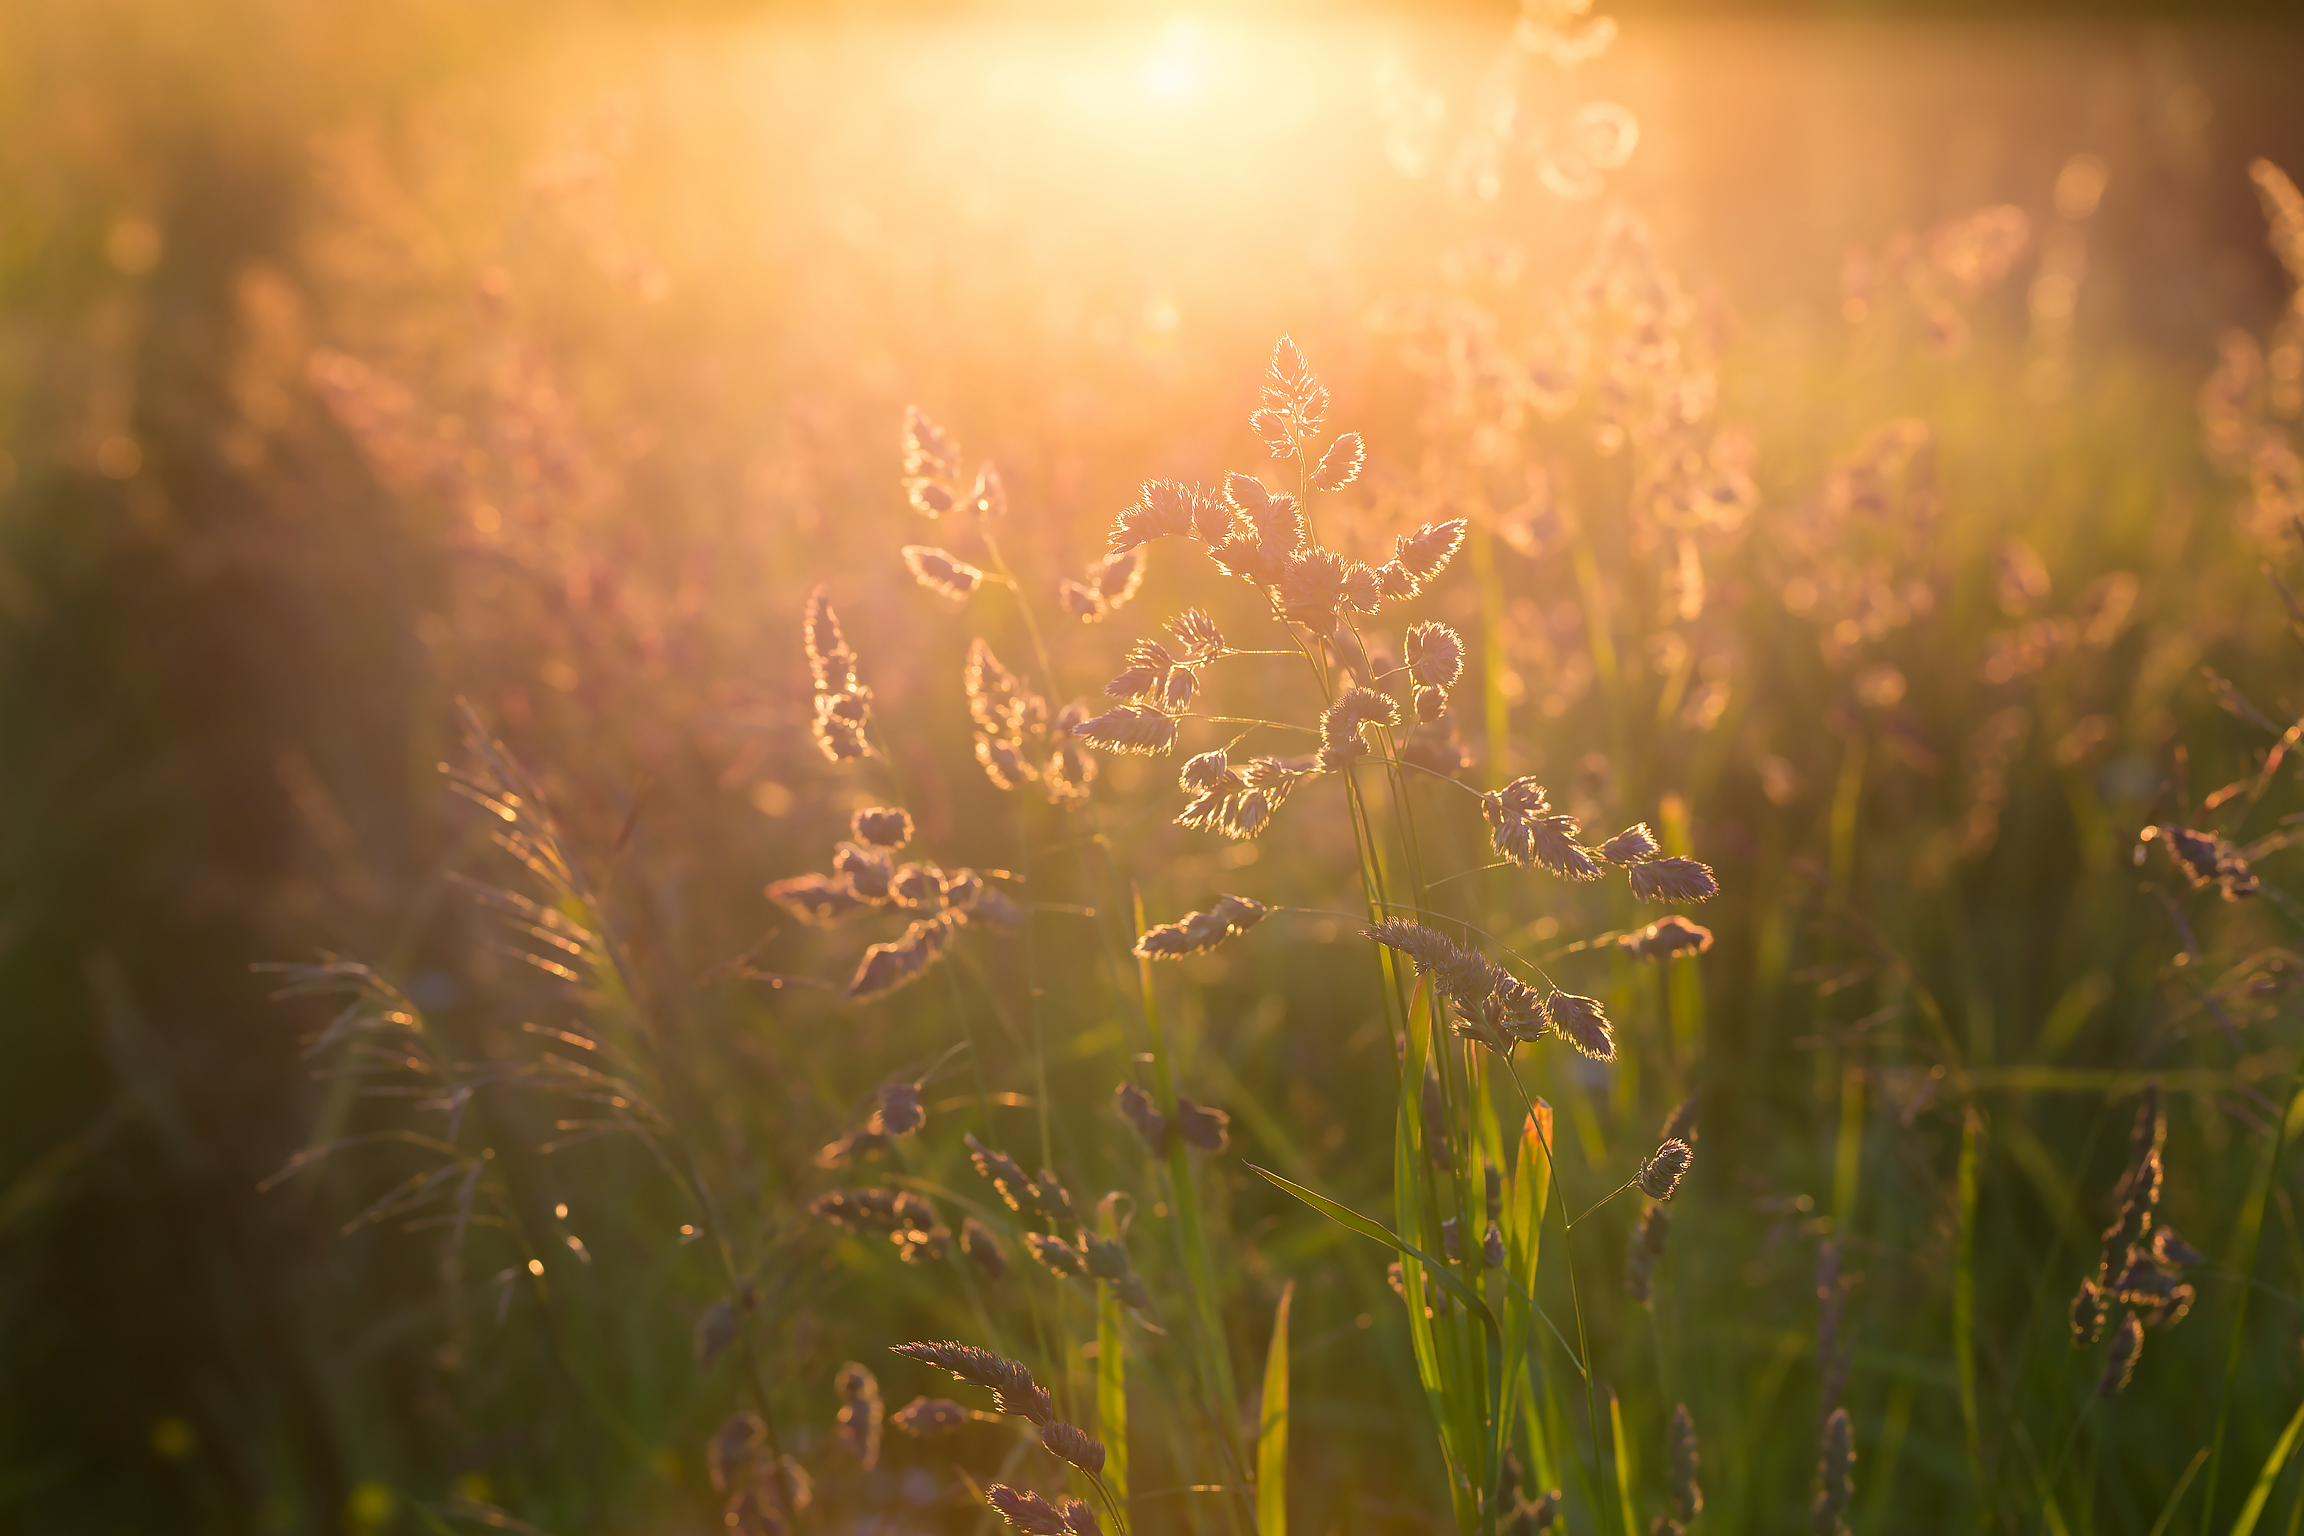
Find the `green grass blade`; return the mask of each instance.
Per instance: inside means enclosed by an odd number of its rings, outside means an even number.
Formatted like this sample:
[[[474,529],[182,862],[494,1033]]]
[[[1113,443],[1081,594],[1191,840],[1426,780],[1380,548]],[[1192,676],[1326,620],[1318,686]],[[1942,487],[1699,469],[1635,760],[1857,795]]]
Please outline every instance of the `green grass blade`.
[[[1628,1445],[1624,1429],[1619,1398],[1612,1388],[1608,1393],[1609,1411],[1614,1453],[1615,1479],[1623,1531],[1629,1536],[1638,1536],[1631,1487],[1632,1475]]]
[[[2235,1258],[2230,1266],[2242,1277],[2254,1278],[2264,1213],[2276,1173],[2287,1144],[2287,1120],[2283,1115],[2255,1171],[2232,1247]],[[2249,1292],[2243,1287],[2235,1298],[2211,1447],[2202,1524],[2205,1533],[2212,1519],[2234,1384],[2244,1339]],[[2283,1101],[2293,1102],[2300,1088],[2304,1088],[2304,1052],[2300,1052],[2291,1071]]]
[[[1125,1340],[1123,1332],[1122,1305],[1110,1282],[1097,1282],[1098,1298],[1096,1400],[1100,1436],[1107,1450],[1103,1475],[1115,1502],[1125,1509],[1128,1501],[1129,1476]]]
[[[1293,1288],[1292,1280],[1284,1288],[1275,1313],[1274,1329],[1267,1355],[1256,1457],[1257,1477],[1257,1528],[1260,1536],[1286,1536],[1286,1481],[1289,1428],[1289,1361],[1288,1330]]]
[[[2171,1524],[2189,1485],[2208,1460],[2210,1450],[2204,1445],[2196,1454],[2178,1480],[2163,1508],[2147,1536],[2163,1536]]]
[[[1954,1348],[1972,1488],[1984,1489],[1975,1359],[1975,1277],[1979,1159],[1981,1131],[1980,1118],[1971,1107],[1965,1119],[1957,1175],[1959,1233],[1954,1281],[1953,1314]]]
[[[2276,1443],[2231,1528],[2230,1536],[2250,1536],[2272,1491],[2278,1477],[2304,1428],[2304,1406],[2299,1406]]]
[[[1246,1168],[1349,1230],[1417,1260],[1446,1291],[1478,1319],[1491,1338],[1501,1347],[1501,1334],[1496,1319],[1484,1301],[1451,1272],[1444,1262],[1371,1220],[1330,1199],[1258,1165],[1246,1163]]]

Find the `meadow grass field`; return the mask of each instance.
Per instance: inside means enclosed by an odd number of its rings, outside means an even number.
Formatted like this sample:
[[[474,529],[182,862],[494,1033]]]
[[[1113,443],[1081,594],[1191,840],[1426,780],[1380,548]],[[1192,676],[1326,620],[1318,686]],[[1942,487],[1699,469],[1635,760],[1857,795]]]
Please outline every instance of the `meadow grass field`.
[[[2304,1229],[2294,1205],[2304,1096],[2294,860],[2304,627],[2304,140],[2292,26],[1599,14],[1564,0],[1467,12],[757,14],[735,7],[338,11],[246,0],[203,15],[124,0],[7,21],[0,195],[0,980],[16,1054],[0,1130],[0,1506],[38,1530],[1090,1533],[2293,1532],[2304,1527]]]

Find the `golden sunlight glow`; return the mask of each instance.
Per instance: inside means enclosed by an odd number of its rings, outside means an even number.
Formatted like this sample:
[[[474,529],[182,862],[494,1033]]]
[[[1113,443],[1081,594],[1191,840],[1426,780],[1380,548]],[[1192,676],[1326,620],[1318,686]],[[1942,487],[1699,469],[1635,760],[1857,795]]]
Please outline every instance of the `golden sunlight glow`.
[[[1202,28],[1192,20],[1181,18],[1171,21],[1163,31],[1160,46],[1140,71],[1140,86],[1147,99],[1164,104],[1180,104],[1198,95],[1202,88],[1205,39]]]

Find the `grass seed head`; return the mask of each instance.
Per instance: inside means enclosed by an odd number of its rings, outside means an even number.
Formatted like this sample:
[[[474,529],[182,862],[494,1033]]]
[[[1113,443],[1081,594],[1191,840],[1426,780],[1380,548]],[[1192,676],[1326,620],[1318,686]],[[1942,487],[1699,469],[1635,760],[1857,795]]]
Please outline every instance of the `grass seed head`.
[[[1119,1111],[1145,1143],[1148,1149],[1157,1154],[1165,1150],[1168,1132],[1166,1119],[1157,1108],[1149,1092],[1133,1081],[1125,1081],[1118,1086],[1115,1097]]]
[[[1621,935],[1617,941],[1619,947],[1642,959],[1665,960],[1708,952],[1714,937],[1711,930],[1674,914],[1658,920],[1635,932]]]
[[[1692,1161],[1692,1151],[1685,1141],[1671,1140],[1660,1145],[1644,1164],[1637,1181],[1643,1193],[1660,1202],[1671,1200]]]
[[[730,1536],[788,1536],[790,1526],[768,1487],[755,1483],[740,1488],[728,1499],[723,1512],[723,1522]]]
[[[1125,754],[1156,756],[1172,750],[1176,741],[1178,726],[1176,719],[1154,708],[1133,704],[1124,704],[1074,726],[1072,735],[1097,747]]]
[[[1633,865],[1655,856],[1661,852],[1660,846],[1645,823],[1637,823],[1608,839],[1597,851],[1607,862],[1621,867]]]
[[[1025,1236],[1026,1245],[1033,1258],[1052,1274],[1061,1279],[1076,1278],[1085,1273],[1085,1259],[1080,1249],[1060,1238],[1037,1232],[1028,1232]]]
[[[1220,628],[1203,609],[1193,608],[1167,621],[1166,626],[1179,644],[1184,647],[1186,659],[1196,663],[1210,660],[1224,653],[1226,648]]]
[[[1012,1528],[1026,1536],[1069,1536],[1070,1528],[1060,1512],[1038,1494],[995,1483],[986,1488],[986,1500]]]
[[[1397,703],[1388,696],[1366,687],[1354,687],[1338,697],[1323,714],[1317,765],[1324,771],[1340,770],[1368,750],[1361,736],[1362,727],[1373,722],[1388,727],[1399,724],[1400,715]]]
[[[1364,443],[1359,433],[1345,433],[1337,438],[1324,453],[1312,477],[1312,486],[1323,491],[1333,491],[1351,483],[1358,478],[1365,461],[1366,451]]]
[[[1675,1407],[1668,1428],[1667,1490],[1673,1520],[1683,1527],[1694,1520],[1703,1508],[1702,1492],[1697,1480],[1700,1463],[1700,1449],[1692,1416],[1684,1403]]]
[[[2114,1334],[2104,1370],[2096,1389],[2098,1399],[2108,1400],[2126,1388],[2132,1379],[2143,1341],[2142,1325],[2135,1313],[2128,1313],[2122,1320]]]
[[[890,1347],[894,1352],[944,1371],[957,1380],[994,1391],[999,1411],[1043,1425],[1054,1420],[1047,1392],[1036,1384],[1029,1369],[1017,1361],[980,1348],[951,1341],[918,1341]]]
[[[1398,537],[1395,542],[1394,562],[1413,578],[1417,585],[1429,584],[1439,575],[1460,547],[1469,524],[1466,520],[1458,519],[1436,525],[1422,524],[1414,533]]]
[[[914,824],[908,812],[901,808],[874,807],[857,810],[851,818],[851,834],[856,843],[865,847],[886,850],[900,849],[910,842],[914,834]]]
[[[888,902],[895,870],[894,862],[880,849],[844,842],[835,849],[833,871],[859,900],[875,905]]]
[[[1812,1508],[1814,1529],[1818,1536],[1846,1536],[1846,1514],[1853,1500],[1853,1469],[1856,1458],[1851,1421],[1846,1407],[1836,1407],[1827,1418],[1819,1438],[1818,1489]]]
[[[814,873],[772,882],[764,889],[767,897],[804,925],[830,929],[844,919],[874,904],[856,895],[846,881]]]
[[[882,1430],[883,1400],[874,1374],[858,1362],[847,1362],[837,1373],[834,1386],[841,1403],[834,1433],[835,1444],[867,1471],[877,1463]]]
[[[1615,1058],[1615,1046],[1611,1027],[1598,1000],[1590,997],[1566,993],[1555,989],[1545,998],[1545,1010],[1553,1025],[1580,1052],[1597,1061],[1610,1062]]]
[[[1041,1443],[1050,1454],[1092,1476],[1100,1474],[1104,1467],[1106,1452],[1103,1444],[1077,1427],[1057,1420],[1041,1427]]]
[[[947,913],[911,923],[899,940],[869,946],[845,994],[850,1001],[870,1001],[887,995],[912,982],[944,953],[962,920],[955,914]]]
[[[1227,1150],[1229,1133],[1229,1115],[1223,1110],[1200,1105],[1182,1094],[1176,1096],[1177,1133],[1186,1144],[1205,1152],[1219,1154]]]
[[[899,1138],[914,1134],[925,1124],[926,1113],[921,1103],[919,1085],[911,1083],[893,1083],[882,1086],[879,1092],[880,1103],[869,1123],[869,1129],[876,1134]]]
[[[995,465],[987,460],[979,469],[974,482],[964,502],[964,508],[989,524],[1005,519],[1008,512],[1008,502],[1004,484]]]
[[[725,1492],[745,1479],[751,1461],[766,1443],[766,1425],[758,1414],[745,1410],[730,1417],[706,1444],[706,1460],[709,1480],[715,1492]]]
[[[984,574],[980,569],[939,548],[922,545],[906,545],[900,552],[905,563],[920,585],[954,602],[963,602],[973,595],[982,582]]]
[[[1148,929],[1138,939],[1132,951],[1139,957],[1154,959],[1174,959],[1210,951],[1231,937],[1244,933],[1261,921],[1268,910],[1259,902],[1235,895],[1225,895],[1209,910],[1190,913],[1180,920]]]
[[[1649,860],[1632,866],[1628,872],[1629,884],[1636,899],[1653,902],[1701,902],[1718,893],[1718,883],[1710,867],[1687,856],[1669,856]]]
[[[2070,1305],[2069,1316],[2073,1348],[2091,1347],[2101,1339],[2106,1318],[2106,1309],[2103,1291],[2095,1277],[2083,1277]]]
[[[1404,643],[1405,664],[1418,686],[1439,690],[1443,694],[1454,688],[1462,673],[1465,652],[1460,637],[1449,625],[1435,621],[1425,621],[1412,626],[1406,632]]]
[[[889,1422],[906,1435],[921,1439],[941,1438],[954,1434],[969,1421],[969,1411],[953,1400],[922,1395],[889,1415]]]

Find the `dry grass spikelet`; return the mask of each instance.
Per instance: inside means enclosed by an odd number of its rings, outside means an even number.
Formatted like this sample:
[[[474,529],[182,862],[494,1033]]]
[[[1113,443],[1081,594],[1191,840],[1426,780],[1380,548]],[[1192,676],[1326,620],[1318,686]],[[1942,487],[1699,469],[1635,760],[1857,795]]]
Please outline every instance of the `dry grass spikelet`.
[[[868,1123],[868,1129],[875,1134],[899,1139],[916,1133],[925,1123],[926,1112],[921,1103],[919,1085],[912,1083],[890,1083],[879,1089],[879,1105]]]
[[[889,901],[896,866],[885,851],[844,841],[836,847],[833,860],[833,872],[859,900],[878,906]]]
[[[869,755],[867,732],[870,716],[871,692],[858,681],[856,653],[849,649],[824,585],[812,591],[804,610],[803,641],[815,689],[812,734],[821,752],[835,762]]]
[[[944,878],[942,871],[931,865],[908,862],[896,867],[888,880],[888,893],[891,904],[904,910],[917,912],[940,910],[943,905]]]
[[[1191,796],[1176,823],[1191,830],[1213,830],[1235,840],[1250,840],[1262,832],[1304,773],[1275,757],[1255,757],[1235,766],[1229,764],[1225,753],[1219,749],[1190,758],[1179,773],[1179,787]]]
[[[788,1536],[790,1526],[769,1489],[759,1484],[750,1484],[736,1490],[723,1509],[723,1523],[730,1536]]]
[[[1058,1421],[1041,1427],[1041,1443],[1050,1454],[1092,1476],[1102,1473],[1107,1451],[1102,1443],[1074,1425]]]
[[[1105,696],[1118,700],[1133,700],[1158,696],[1164,693],[1167,677],[1177,663],[1171,652],[1157,641],[1143,640],[1135,644],[1128,654],[1126,665],[1104,687]]]
[[[1057,1508],[1037,1494],[996,1483],[986,1489],[986,1500],[1011,1527],[1027,1536],[1069,1536],[1070,1528]]]
[[[1814,1529],[1818,1536],[1845,1536],[1847,1529],[1845,1516],[1853,1500],[1853,1469],[1856,1458],[1851,1421],[1846,1407],[1836,1407],[1824,1423],[1819,1439],[1818,1490],[1812,1508]]]
[[[1597,1061],[1610,1062],[1615,1058],[1615,1047],[1611,1027],[1598,1000],[1590,997],[1565,993],[1555,989],[1545,998],[1545,1011],[1555,1028],[1582,1053]]]
[[[957,914],[947,912],[911,923],[898,940],[870,945],[844,995],[851,1001],[868,1001],[881,998],[913,982],[946,951],[962,920]]]
[[[1449,625],[1436,621],[1425,621],[1412,626],[1406,632],[1404,643],[1405,664],[1417,685],[1439,690],[1444,694],[1455,686],[1463,670],[1464,650],[1460,637]]]
[[[1687,856],[1669,856],[1650,860],[1634,865],[1628,872],[1629,885],[1636,899],[1653,902],[1702,902],[1718,893],[1717,879],[1709,866]]]
[[[906,407],[902,437],[903,471],[908,476],[924,476],[950,480],[958,477],[961,467],[960,454],[957,442],[915,405]]]
[[[1340,770],[1368,751],[1361,734],[1364,725],[1375,723],[1388,727],[1399,724],[1399,707],[1391,697],[1361,685],[1343,692],[1323,713],[1317,764],[1323,771]]]
[[[1558,1522],[1562,1503],[1562,1492],[1557,1489],[1550,1490],[1531,1502],[1515,1488],[1515,1503],[1509,1517],[1499,1528],[1507,1536],[1541,1536]]]
[[[1220,628],[1203,609],[1193,608],[1166,621],[1166,627],[1185,651],[1185,659],[1196,664],[1203,663],[1225,653],[1226,647]]]
[[[1355,432],[1342,434],[1326,450],[1313,474],[1311,484],[1324,492],[1337,490],[1357,479],[1365,462],[1366,450],[1361,435]]]
[[[1179,1093],[1176,1097],[1177,1134],[1188,1145],[1209,1153],[1222,1153],[1228,1147],[1229,1115],[1223,1110],[1201,1105]]]
[[[1482,808],[1496,852],[1517,867],[1537,866],[1570,881],[1583,882],[1599,879],[1603,870],[1598,860],[1577,841],[1580,829],[1577,818],[1552,811],[1544,786],[1525,776],[1483,796]]]
[[[1211,950],[1227,939],[1246,932],[1262,920],[1268,911],[1262,904],[1248,898],[1226,894],[1209,910],[1193,912],[1178,921],[1149,929],[1140,936],[1132,951],[1141,958],[1175,959]]]
[[[1072,734],[1079,739],[1106,750],[1127,754],[1151,756],[1161,755],[1173,749],[1178,731],[1178,721],[1158,709],[1138,704],[1123,704],[1073,727]]]
[[[1703,1496],[1698,1480],[1700,1453],[1697,1434],[1689,1408],[1683,1403],[1675,1407],[1668,1426],[1667,1491],[1674,1531],[1678,1533],[1696,1518],[1703,1508]]]
[[[914,1438],[925,1439],[946,1437],[955,1433],[969,1421],[969,1411],[950,1399],[930,1398],[922,1394],[889,1416],[889,1421],[900,1431]]]
[[[1165,1150],[1169,1128],[1166,1119],[1157,1108],[1149,1092],[1132,1080],[1119,1084],[1115,1093],[1116,1105],[1121,1115],[1137,1133],[1151,1151],[1158,1153]]]
[[[765,889],[766,896],[804,925],[829,929],[858,911],[866,910],[873,904],[857,896],[845,881],[814,873],[771,882]]]
[[[900,551],[903,559],[919,584],[955,602],[962,602],[972,596],[983,580],[983,571],[939,548],[922,545],[905,545]]]
[[[814,686],[818,692],[842,692],[856,684],[856,656],[847,644],[836,614],[830,603],[828,587],[820,585],[813,589],[804,607],[803,626],[804,651],[809,662]]]
[[[875,1375],[859,1362],[843,1363],[835,1378],[835,1391],[841,1402],[834,1435],[835,1444],[867,1471],[877,1463],[882,1430],[883,1401]]]
[[[1061,1279],[1078,1277],[1086,1273],[1086,1260],[1081,1249],[1057,1237],[1037,1232],[1027,1232],[1024,1239],[1031,1256],[1052,1274]]]
[[[1008,503],[1004,485],[995,465],[988,461],[980,467],[974,483],[965,500],[965,508],[987,522],[999,521],[1007,515]]]
[[[2101,1338],[2107,1316],[2103,1291],[2094,1277],[2084,1277],[2070,1304],[2069,1317],[2073,1346],[2077,1348],[2094,1346]]]
[[[1112,553],[1124,553],[1154,539],[1174,536],[1193,537],[1212,542],[1224,536],[1231,516],[1219,499],[1202,488],[1176,481],[1155,479],[1143,483],[1136,500],[1119,514],[1109,535],[1108,546]]]
[[[1672,1140],[1661,1144],[1645,1162],[1638,1176],[1637,1182],[1643,1193],[1660,1202],[1669,1201],[1676,1192],[1692,1161],[1692,1150],[1684,1141]]]
[[[748,1470],[748,1464],[766,1443],[766,1425],[757,1413],[742,1411],[729,1418],[706,1444],[706,1459],[709,1482],[716,1492],[725,1492],[743,1480]]]
[[[1469,525],[1463,518],[1437,524],[1423,524],[1412,534],[1399,536],[1395,541],[1394,562],[1419,586],[1428,584],[1435,579],[1451,560],[1461,545]]]
[[[2133,1312],[2124,1317],[2114,1334],[2104,1370],[2096,1389],[2097,1398],[2107,1400],[2126,1388],[2132,1379],[2143,1341],[2142,1324]]]
[[[991,1182],[1012,1210],[1026,1211],[1036,1195],[1030,1180],[1021,1167],[1003,1151],[986,1146],[969,1132],[964,1134],[964,1140],[978,1173]]]
[[[960,1381],[992,1390],[999,1412],[1023,1418],[1039,1426],[1054,1422],[1051,1400],[1045,1389],[1039,1387],[1028,1368],[1018,1361],[954,1341],[921,1341],[892,1346],[894,1352],[942,1370]]]
[[[1607,862],[1622,867],[1634,865],[1657,855],[1662,849],[1645,822],[1634,824],[1605,841],[1597,851]]]
[[[906,810],[889,807],[871,807],[856,811],[851,818],[851,833],[855,842],[862,846],[887,850],[900,849],[910,842],[914,834],[914,823]]]
[[[1673,914],[1635,932],[1621,935],[1617,941],[1619,947],[1642,959],[1663,960],[1708,952],[1715,937],[1709,929]]]

